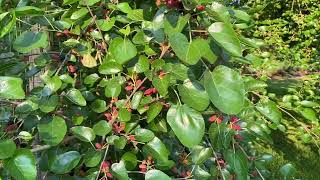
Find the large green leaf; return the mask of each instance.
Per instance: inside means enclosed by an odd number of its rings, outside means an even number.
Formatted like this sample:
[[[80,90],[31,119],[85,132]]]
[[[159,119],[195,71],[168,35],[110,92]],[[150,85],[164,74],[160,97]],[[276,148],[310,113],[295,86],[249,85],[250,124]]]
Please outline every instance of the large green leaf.
[[[118,37],[112,40],[110,45],[109,50],[112,56],[113,56],[117,63],[122,64],[124,64],[136,56],[137,52],[137,50],[134,44],[128,39],[123,39]]]
[[[245,90],[244,83],[239,73],[225,66],[220,65],[215,68],[212,72],[208,71],[205,74],[204,81],[204,85],[207,92],[211,101],[218,109],[224,113],[229,114],[237,114],[243,109],[245,100]]]
[[[279,124],[282,118],[282,114],[278,108],[277,107],[276,103],[270,100],[260,100],[259,103],[256,104],[256,109],[263,115],[270,120],[276,124]]]
[[[75,20],[77,20],[81,18],[87,14],[89,12],[87,8],[84,7],[76,11],[71,15],[70,19]]]
[[[211,156],[212,156],[213,152],[212,154],[212,149],[210,148],[206,148],[202,146],[196,146],[192,148],[191,154],[192,160],[195,164],[199,165],[203,163]]]
[[[150,155],[154,158],[160,161],[164,161],[168,160],[169,153],[170,153],[165,145],[158,137],[154,137],[151,141],[144,145],[143,150],[146,153],[144,154]]]
[[[106,62],[105,62],[99,66],[99,73],[102,74],[108,74],[106,75],[115,74],[121,72],[123,69],[121,65],[116,62],[110,61]]]
[[[110,124],[106,121],[104,120],[102,120],[100,121],[93,126],[93,130],[95,134],[100,136],[104,136],[110,132],[111,132],[112,128]]]
[[[36,32],[26,31],[24,32],[16,38],[13,45],[14,49],[21,53],[26,53],[30,52],[34,49],[39,48],[46,48],[48,45],[48,37],[47,33],[43,32]]]
[[[161,171],[160,170],[152,169],[154,170],[149,170],[145,175],[145,180],[171,180],[171,178],[167,175]]]
[[[74,88],[70,89],[66,94],[66,97],[72,102],[77,105],[82,106],[86,106],[87,102],[86,104],[86,101],[79,90]]]
[[[196,64],[202,56],[203,55],[201,49],[199,49],[199,46],[204,42],[199,40],[195,40],[191,42],[188,42],[188,40],[186,36],[181,33],[170,33],[169,36],[169,41],[172,48],[175,53],[179,58],[179,59],[185,63],[192,65]]]
[[[242,55],[242,51],[240,41],[237,36],[231,25],[228,23],[219,22],[215,22],[210,26],[208,30],[210,34],[218,44],[226,50],[226,51],[235,56],[241,57]]]
[[[73,134],[79,139],[82,141],[89,142],[93,141],[94,140],[96,135],[95,134],[93,130],[94,129],[92,129],[88,127],[80,126],[75,126],[77,127],[73,127],[70,129]]]
[[[234,151],[230,149],[225,151],[224,152],[223,154],[226,161],[236,173],[237,180],[247,180],[248,178],[248,170],[249,172],[248,166],[248,162],[247,158],[243,152],[238,150],[234,152]]]
[[[1,38],[7,34],[12,30],[15,25],[16,21],[16,18],[14,13],[5,12],[1,14],[0,15],[0,38]]]
[[[75,151],[69,151],[62,154],[57,155],[54,157],[49,157],[49,167],[51,172],[58,174],[64,174],[69,172],[74,168],[76,167],[79,162],[81,158],[81,156],[79,152]]]
[[[190,107],[199,111],[203,111],[204,110],[209,106],[210,102],[209,96],[203,87],[200,83],[196,81],[192,81],[189,79],[187,79],[183,84],[179,85],[178,84],[179,95],[181,96],[181,100]]]
[[[13,77],[4,76],[0,76],[0,98],[11,99],[24,99],[25,97],[25,93],[22,87],[23,82],[22,79]]]
[[[10,175],[14,177],[15,179],[20,180],[35,180],[36,178],[36,163],[35,158],[31,151],[28,149],[18,149],[17,151],[16,149],[14,156],[11,158],[4,161],[4,168],[9,171]]]
[[[157,103],[153,103],[152,106],[151,104],[147,112],[147,121],[148,123],[152,121],[158,116],[161,111],[163,107],[162,103],[158,102],[155,102]]]
[[[113,173],[112,173],[117,179],[122,180],[127,180],[129,179],[127,171],[125,167],[125,165],[124,161],[121,160],[119,163],[113,163],[111,167]]]
[[[67,130],[67,126],[66,125],[65,120],[60,117],[56,116],[54,116],[51,121],[43,122],[41,121],[37,126],[41,140],[43,140],[46,144],[51,145],[53,146],[58,144],[63,140],[65,135],[66,135]]]
[[[21,6],[23,7],[19,7],[15,9],[15,15],[18,17],[23,16],[27,16],[42,15],[44,14],[44,11],[42,9],[32,6]]]
[[[45,97],[45,96],[40,99],[39,107],[42,112],[48,113],[54,111],[58,104],[60,99],[59,96],[55,95],[53,95],[49,97]]]
[[[13,156],[16,150],[16,145],[13,140],[0,140],[0,159],[5,159],[10,157]]]
[[[205,125],[204,120],[201,114],[195,110],[191,108],[186,105],[172,105],[167,114],[167,121],[170,126],[182,144],[187,147],[192,147],[199,144],[201,141],[203,137],[205,129]]]
[[[100,162],[102,158],[102,151],[89,150],[85,155],[84,158],[84,163],[86,166],[87,167],[93,167],[97,166]]]

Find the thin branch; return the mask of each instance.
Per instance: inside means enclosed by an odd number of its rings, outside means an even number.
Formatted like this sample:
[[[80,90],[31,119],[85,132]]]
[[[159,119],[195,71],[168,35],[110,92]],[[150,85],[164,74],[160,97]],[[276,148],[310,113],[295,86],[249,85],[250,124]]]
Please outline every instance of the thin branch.
[[[105,151],[103,159],[102,163],[104,161],[105,161],[108,151],[109,147],[109,144],[108,144]],[[101,162],[99,169],[99,171],[96,177],[96,180],[98,180],[101,172],[102,164]]]
[[[53,146],[47,145],[41,145],[43,146],[39,145],[38,146],[32,149],[31,148],[31,152],[35,153],[36,152],[46,150],[52,147]]]
[[[106,42],[103,35],[101,30],[96,20],[96,15],[93,14],[87,2],[86,4],[87,8],[90,14],[93,19],[94,22],[101,36],[102,40],[104,44],[103,48],[106,48],[107,43]]]
[[[127,104],[135,93],[137,92],[135,91],[139,91],[138,90],[147,79],[147,77],[145,77],[141,82],[139,85],[138,84],[127,99],[124,104],[126,107]]]

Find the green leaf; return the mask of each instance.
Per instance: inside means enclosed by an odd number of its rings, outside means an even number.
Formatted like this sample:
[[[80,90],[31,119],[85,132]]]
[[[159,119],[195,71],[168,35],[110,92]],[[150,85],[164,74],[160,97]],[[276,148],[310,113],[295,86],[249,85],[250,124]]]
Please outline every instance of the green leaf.
[[[119,163],[113,163],[111,167],[112,172],[113,172],[112,174],[117,178],[120,180],[127,180],[129,179],[127,171],[125,167],[125,165],[124,161],[120,161]]]
[[[188,22],[190,18],[190,14],[186,14],[185,16],[181,16],[178,14],[167,14],[164,20],[164,31],[167,35],[168,34],[175,32],[180,33],[184,28]]]
[[[150,155],[157,160],[161,161],[165,161],[168,160],[168,157],[170,153],[163,142],[157,137],[154,137],[153,140],[152,140],[143,146],[143,150],[145,154]]]
[[[36,32],[26,31],[24,32],[16,38],[13,44],[13,48],[19,52],[22,53],[26,53],[30,52],[34,49],[39,48],[46,48],[48,45],[48,37],[47,33],[43,32]]]
[[[128,39],[123,39],[119,37],[118,37],[114,39],[113,39],[110,44],[109,50],[112,56],[113,56],[117,63],[122,64],[120,65],[124,64],[136,56],[137,52],[137,50],[134,44]]]
[[[244,83],[240,75],[235,71],[225,66],[220,65],[215,68],[212,72],[208,71],[205,73],[204,80],[204,86],[208,94],[211,101],[218,109],[224,113],[229,114],[237,114],[243,109],[245,100],[245,92]]]
[[[63,5],[67,5],[72,4],[79,1],[80,0],[63,0]]]
[[[7,34],[12,30],[16,23],[16,18],[14,13],[5,12],[1,14],[0,15],[0,38],[1,38]]]
[[[86,106],[87,102],[86,104],[86,101],[79,90],[74,88],[70,89],[66,94],[66,97],[72,102],[77,105],[82,106]]]
[[[43,89],[42,95],[45,96],[49,96],[60,89],[62,85],[62,82],[58,76],[54,76],[50,78],[46,78],[45,80],[45,84],[46,84],[44,88]]]
[[[125,168],[128,170],[132,170],[136,167],[138,160],[137,162],[137,158],[136,155],[132,152],[127,152],[123,154],[121,158],[121,161],[123,161],[125,165]]]
[[[150,64],[149,65],[149,60],[146,56],[142,55],[140,56],[139,57],[138,62],[134,65],[133,70],[134,72],[138,73],[147,72],[145,71],[149,70]]]
[[[240,41],[237,36],[231,25],[227,23],[219,22],[214,22],[208,29],[208,30],[210,34],[219,45],[232,55],[234,56],[241,57],[242,55],[242,51]]]
[[[13,140],[8,140],[8,139],[6,140],[0,140],[0,159],[5,159],[13,156],[16,150],[16,145]]]
[[[96,135],[103,136],[107,135],[110,131],[111,133],[112,128],[110,124],[106,121],[104,120],[102,120],[100,121],[93,126],[93,130]]]
[[[51,112],[55,110],[58,104],[60,99],[59,96],[55,95],[53,95],[49,97],[42,97],[39,104],[39,107],[41,111],[47,113]]]
[[[107,110],[109,108],[106,106],[106,102],[105,101],[100,99],[96,99],[96,100],[92,102],[91,107],[92,110],[97,113],[101,113]]]
[[[127,14],[127,16],[128,18],[134,21],[142,21],[144,20],[144,16],[143,12],[144,13],[143,9],[135,9],[131,11]]]
[[[171,180],[171,178],[166,174],[159,170],[153,169],[154,170],[149,170],[145,175],[145,180]]]
[[[217,2],[213,2],[211,6],[210,5],[208,9],[207,7],[207,10],[208,14],[218,21],[225,22],[229,22],[230,20],[230,15],[227,7]]]
[[[91,128],[82,126],[75,126],[70,129],[73,134],[79,139],[82,141],[89,142],[93,141],[95,138],[95,134],[94,132]]]
[[[87,6],[85,5],[92,6],[101,1],[102,0],[82,0],[78,3],[85,6]]]
[[[302,107],[298,109],[298,112],[306,119],[312,122],[318,122],[317,113],[311,108],[302,108]]]
[[[289,179],[289,178],[294,176],[296,172],[296,168],[290,163],[288,163],[284,165],[279,169],[281,170],[279,170],[281,174],[285,179]]]
[[[181,96],[181,100],[190,107],[194,109],[199,111],[203,111],[209,106],[210,102],[209,97],[203,86],[198,82],[196,81],[191,81],[190,79],[186,79],[183,84],[178,86],[179,95]]]
[[[122,65],[118,64],[117,62],[109,61],[104,63],[99,66],[99,73],[102,74],[110,75],[112,74],[116,74],[122,71],[123,70]]]
[[[65,122],[65,120],[60,117],[56,116],[55,116],[52,118],[53,119],[46,122],[40,121],[40,122],[37,127],[39,132],[40,138],[42,140],[47,144],[53,146],[57,145],[58,144],[63,140],[65,135],[66,135],[67,130],[67,126]]]
[[[179,140],[184,146],[188,147],[192,147],[199,144],[201,141],[203,137],[205,129],[205,125],[204,120],[201,114],[193,109],[189,107],[186,105],[172,105],[167,114],[167,121],[170,126]]]
[[[23,7],[19,7],[15,9],[15,15],[18,17],[23,16],[27,16],[42,15],[44,14],[44,11],[42,9],[32,6],[21,6]]]
[[[89,84],[87,85],[93,86],[94,83],[100,78],[98,74],[94,73],[95,74],[91,74],[85,77],[84,80],[84,84]]]
[[[112,98],[117,97],[120,95],[121,91],[121,86],[120,82],[116,81],[118,80],[114,78],[113,79],[109,79],[106,83],[105,92],[105,96],[108,97]]]
[[[93,167],[97,166],[100,162],[102,158],[102,151],[89,150],[85,155],[84,158],[84,163],[86,166],[87,167]]]
[[[101,19],[97,21],[98,25],[102,32],[103,31],[109,31],[114,26],[116,19],[117,18],[113,17],[108,20],[102,19]]]
[[[139,128],[138,128],[134,130],[134,134],[135,134],[134,136],[137,141],[142,142],[148,142],[152,140],[155,136],[153,132],[147,129]]]
[[[270,100],[265,100],[261,99],[256,105],[256,109],[264,116],[276,124],[279,124],[282,118],[282,114],[278,108],[277,107],[276,103]]]
[[[11,99],[24,99],[25,97],[25,93],[22,87],[23,83],[22,79],[13,77],[4,76],[0,76],[0,98]]]
[[[127,122],[131,120],[131,112],[129,112],[127,108],[120,108],[119,113],[119,121],[122,122]]]
[[[198,179],[205,180],[210,179],[211,175],[211,174],[203,169],[198,165],[196,166],[195,167],[193,174],[194,174],[196,179]],[[225,177],[224,179],[226,179]]]
[[[152,121],[158,116],[161,111],[163,107],[162,103],[158,102],[155,102],[157,103],[153,103],[152,106],[151,104],[147,112],[147,121],[148,123]]]
[[[79,161],[80,161],[81,157],[80,153],[76,151],[69,151],[62,154],[57,155],[51,158],[49,156],[49,167],[51,172],[58,174],[64,174],[69,172],[78,165]]]
[[[14,156],[4,161],[4,168],[9,172],[11,176],[18,180],[35,180],[36,178],[36,163],[35,158],[31,151],[28,149],[17,149],[15,152]]]
[[[211,148],[206,148],[202,146],[196,146],[192,148],[191,154],[192,160],[195,164],[199,165],[203,163],[213,155],[212,150]]]
[[[249,172],[248,166],[248,162],[247,158],[243,152],[238,150],[234,152],[233,150],[229,149],[224,152],[223,155],[226,161],[231,167],[235,172],[237,177],[237,180],[247,180],[248,178],[248,170]]]
[[[188,42],[188,40],[186,36],[181,33],[170,33],[169,36],[169,41],[172,48],[175,53],[179,58],[179,59],[185,63],[192,65],[196,64],[202,56],[203,55],[201,51],[202,50],[198,48],[203,42],[199,40],[195,40],[191,42]]]
[[[131,109],[137,109],[143,96],[143,92],[141,91],[137,91],[133,96],[131,102]]]
[[[89,12],[87,8],[84,7],[76,11],[71,15],[70,19],[75,20],[77,20],[81,18],[87,14]]]
[[[170,75],[168,74],[162,77],[161,78],[157,76],[152,80],[152,84],[157,90],[161,96],[166,96],[168,93],[168,88],[170,84]]]

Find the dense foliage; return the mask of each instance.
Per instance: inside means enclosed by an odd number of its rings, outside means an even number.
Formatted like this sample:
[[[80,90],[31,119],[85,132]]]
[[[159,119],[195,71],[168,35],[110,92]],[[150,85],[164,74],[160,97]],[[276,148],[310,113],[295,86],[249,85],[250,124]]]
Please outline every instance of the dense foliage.
[[[260,153],[258,146],[273,145],[271,134],[275,132],[287,132],[287,122],[284,118],[290,118],[302,127],[297,131],[304,142],[318,143],[318,117],[319,105],[314,96],[319,93],[317,81],[308,79],[299,86],[295,83],[293,88],[283,88],[283,81],[270,81],[270,77],[278,74],[280,54],[292,55],[290,46],[278,51],[270,57],[269,52],[274,36],[266,36],[260,30],[262,21],[256,23],[253,17],[265,14],[249,16],[255,9],[240,10],[236,2],[224,4],[210,0],[147,0],[125,1],[111,0],[11,1],[5,0],[1,2],[0,27],[1,48],[0,61],[0,172],[2,179],[86,179],[168,179],[172,178],[191,179],[249,179],[281,178],[266,168],[272,158],[271,154]],[[293,177],[296,170],[289,162],[278,168],[280,176],[286,179]],[[317,56],[311,53],[312,57],[302,62],[316,61]],[[296,51],[304,51],[297,44]],[[256,38],[266,39],[268,45],[261,40]],[[304,42],[302,34],[299,41]]]

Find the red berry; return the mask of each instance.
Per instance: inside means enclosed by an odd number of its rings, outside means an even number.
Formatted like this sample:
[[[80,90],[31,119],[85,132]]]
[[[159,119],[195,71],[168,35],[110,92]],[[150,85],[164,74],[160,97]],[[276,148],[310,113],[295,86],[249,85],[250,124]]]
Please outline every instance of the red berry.
[[[243,136],[239,135],[241,134],[236,134],[235,136],[234,134],[234,138],[240,141],[243,141],[244,140]]]
[[[236,124],[231,124],[230,127],[231,128],[237,131],[240,131],[242,129],[240,125]]]
[[[209,119],[209,120],[211,123],[216,122],[217,124],[221,124],[221,123],[223,119],[223,118],[216,115],[212,115]]]
[[[152,95],[154,90],[152,89],[154,88],[150,88],[146,90],[145,89],[144,95],[148,96]]]
[[[130,135],[129,138],[129,139],[131,142],[136,140],[134,135]]]
[[[66,29],[63,31],[64,35],[68,36],[69,34],[70,36],[70,31]]]
[[[137,86],[139,86],[140,85],[142,81],[139,79],[138,79],[135,84]]]
[[[105,113],[104,114],[104,115],[107,119],[108,121],[112,120],[112,116],[111,113],[107,112]]]
[[[167,74],[163,71],[160,71],[159,74],[159,78],[161,79]]]
[[[51,54],[51,58],[55,60],[60,60],[60,55],[57,53],[53,54]]]
[[[147,166],[144,164],[140,164],[139,167],[141,172],[146,172],[147,170]]]
[[[131,85],[125,87],[126,92],[127,91],[129,91],[133,90],[133,86],[129,86]]]
[[[102,145],[100,143],[96,143],[95,145],[96,149],[102,149]]]
[[[145,88],[146,87],[142,86],[138,89],[140,90],[144,90]]]
[[[205,6],[201,5],[199,5],[195,8],[200,11],[201,11],[205,10]]]
[[[109,172],[107,174],[106,172],[106,176],[109,178],[112,178],[113,177],[111,173]]]
[[[239,119],[239,118],[235,116],[233,116],[230,118],[230,122],[234,123],[240,120]]]
[[[72,65],[68,65],[67,68],[69,72],[73,74],[74,73],[76,72],[76,67]]]
[[[106,161],[103,161],[101,164],[101,168],[103,169],[108,168],[110,167],[110,163]]]

